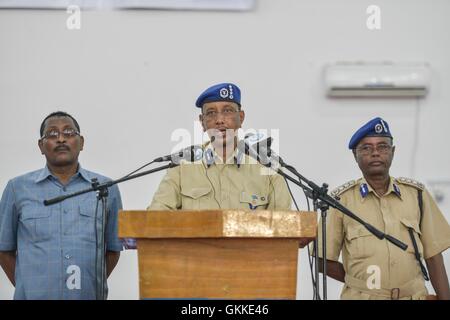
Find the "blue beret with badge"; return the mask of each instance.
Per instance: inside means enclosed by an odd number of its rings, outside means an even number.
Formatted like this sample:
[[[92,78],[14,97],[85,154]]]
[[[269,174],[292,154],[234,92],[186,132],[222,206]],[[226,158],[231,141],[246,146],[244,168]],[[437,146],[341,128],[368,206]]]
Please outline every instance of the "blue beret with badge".
[[[202,108],[203,104],[208,102],[225,101],[236,102],[240,107],[241,103],[241,93],[239,88],[235,84],[231,83],[221,83],[210,87],[203,92],[198,98],[195,105],[199,108]]]
[[[376,136],[393,138],[390,131],[388,123],[381,118],[377,117],[368,122],[355,132],[351,138],[348,146],[350,150],[351,149],[355,149],[358,144],[363,138],[368,137],[376,137]]]

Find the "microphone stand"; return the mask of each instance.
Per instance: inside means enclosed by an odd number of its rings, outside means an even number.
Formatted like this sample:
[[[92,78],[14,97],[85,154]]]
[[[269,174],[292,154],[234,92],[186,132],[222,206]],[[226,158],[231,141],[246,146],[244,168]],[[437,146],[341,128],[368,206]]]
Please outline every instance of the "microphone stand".
[[[326,257],[326,224],[327,212],[329,205],[322,201],[318,201],[318,196],[314,191],[313,193],[316,200],[315,211],[317,211],[317,207],[321,211],[322,225],[322,257]],[[327,262],[326,258],[322,259],[322,274],[323,296],[323,300],[327,300]],[[328,185],[324,183],[321,188],[321,192],[327,195],[328,191]],[[318,261],[320,260],[316,260],[316,266],[318,269]],[[318,257],[317,250],[316,253],[316,257]],[[316,239],[317,241],[317,236]]]
[[[320,210],[321,215],[322,237],[322,257],[324,257],[322,260],[322,299],[327,301],[327,263],[326,254],[327,250],[326,245],[326,226],[327,212],[329,208],[329,204],[323,201],[320,201],[322,195],[328,195],[328,185],[325,183],[323,183],[321,188],[311,182],[315,187],[311,187],[311,192],[306,194],[310,194],[313,201],[313,207],[316,212]],[[318,300],[319,298],[320,285],[318,280],[319,278],[319,261],[318,248],[319,250],[318,238],[314,239],[314,252],[315,264],[316,286],[315,299]],[[288,170],[296,175],[297,171],[291,166],[287,165],[281,160],[280,164],[284,165]],[[310,181],[303,177],[306,183],[310,182]],[[300,181],[302,180],[299,176],[302,176],[298,173],[299,180]]]
[[[323,184],[321,188],[318,185],[302,176],[293,166],[287,164],[279,157],[277,157],[278,162],[281,167],[275,168],[275,171],[279,174],[303,189],[308,197],[312,198],[314,203],[314,210],[320,209],[322,220],[322,251],[323,293],[323,299],[327,300],[327,278],[326,239],[326,226],[327,210],[331,207],[340,211],[344,214],[362,224],[365,228],[379,239],[385,239],[401,249],[405,251],[408,246],[399,240],[379,230],[372,225],[366,222],[340,203],[339,201],[328,195],[328,184]],[[314,243],[316,266],[316,291],[315,298],[317,298],[319,290],[318,275],[318,256],[317,252],[318,247],[317,236]],[[298,181],[282,171],[281,168],[285,168],[295,175],[298,179]],[[272,167],[272,163],[269,161],[262,164],[268,167]],[[306,187],[302,182],[302,181],[306,183]]]
[[[97,202],[95,214],[96,253],[95,265],[96,273],[96,300],[106,300],[106,263],[105,258],[106,254],[105,231],[107,219],[107,206],[108,188],[116,184],[117,184],[153,173],[175,167],[180,164],[169,163],[169,164],[162,166],[136,174],[127,176],[116,180],[107,181],[103,183],[99,183],[96,178],[91,179],[91,187],[86,189],[82,190],[66,195],[53,198],[48,200],[44,200],[44,205],[47,206],[55,204],[63,201],[89,192],[96,191],[97,193]],[[100,237],[97,237],[97,217],[98,207],[100,200],[102,204],[101,228]]]

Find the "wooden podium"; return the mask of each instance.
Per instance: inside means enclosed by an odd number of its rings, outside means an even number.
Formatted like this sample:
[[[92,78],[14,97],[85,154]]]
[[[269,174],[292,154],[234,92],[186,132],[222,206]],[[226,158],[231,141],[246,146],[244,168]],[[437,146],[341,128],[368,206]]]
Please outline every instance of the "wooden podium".
[[[313,212],[281,211],[266,211],[216,210],[214,211],[120,211],[119,216],[119,238],[137,238],[138,254],[140,298],[145,299],[197,299],[201,298],[218,299],[296,299],[298,248],[302,248],[316,237],[317,223],[317,214]]]

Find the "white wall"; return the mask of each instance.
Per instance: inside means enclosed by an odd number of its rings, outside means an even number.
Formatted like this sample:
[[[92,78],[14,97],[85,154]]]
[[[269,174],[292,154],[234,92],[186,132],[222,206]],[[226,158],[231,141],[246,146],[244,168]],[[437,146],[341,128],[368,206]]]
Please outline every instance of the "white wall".
[[[440,187],[445,197],[441,207],[448,219],[450,212],[450,160],[448,122],[450,118],[450,39],[448,35],[450,2],[442,0],[374,1],[357,0],[337,1],[259,0],[255,11],[242,13],[218,12],[124,11],[82,12],[81,31],[66,30],[67,14],[63,11],[0,10],[0,145],[1,154],[0,189],[4,188],[9,178],[44,166],[44,160],[37,148],[38,130],[42,118],[52,111],[61,109],[73,114],[80,123],[86,143],[81,159],[82,166],[117,178],[159,155],[166,154],[176,143],[169,140],[173,129],[185,128],[192,132],[198,111],[193,105],[198,94],[206,87],[217,82],[230,81],[237,83],[243,91],[242,103],[247,113],[245,128],[280,128],[280,152],[306,176],[319,183],[328,182],[332,187],[359,176],[359,172],[346,145],[353,131],[375,115],[383,116],[390,124],[397,148],[392,174],[398,176],[412,176],[426,183],[437,180],[448,181]],[[433,79],[429,96],[420,102],[408,99],[332,100],[324,96],[321,79],[322,65],[340,60],[392,61],[428,61],[432,67]],[[137,299],[137,264],[135,252],[125,252],[110,279],[110,299]],[[120,185],[125,209],[146,208],[163,174],[156,175]],[[303,251],[300,256],[299,299],[310,299],[312,294],[306,257]],[[366,9],[371,3],[381,6],[382,30],[370,32],[366,27]],[[0,299],[11,299],[14,290],[0,270]],[[330,279],[329,298],[338,298],[341,286]],[[450,270],[450,256],[445,253],[446,265]],[[302,195],[297,193],[303,209],[305,205]],[[416,118],[419,131],[415,140]]]

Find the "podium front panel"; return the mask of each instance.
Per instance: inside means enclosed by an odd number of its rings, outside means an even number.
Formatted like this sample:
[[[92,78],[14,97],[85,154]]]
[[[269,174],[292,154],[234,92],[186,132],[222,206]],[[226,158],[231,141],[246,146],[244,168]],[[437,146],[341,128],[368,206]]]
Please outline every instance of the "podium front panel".
[[[296,299],[298,248],[298,240],[292,239],[250,239],[164,239],[158,240],[138,239],[139,254],[140,294],[141,299],[155,299],[188,298],[199,299],[204,298],[213,299]]]
[[[123,211],[119,213],[119,237],[137,238],[138,250],[139,280],[140,296],[143,299],[296,299],[298,250],[314,239],[317,232],[317,214],[313,212],[275,211],[212,210],[210,211]]]

